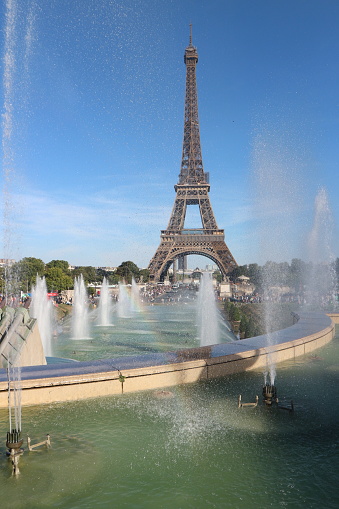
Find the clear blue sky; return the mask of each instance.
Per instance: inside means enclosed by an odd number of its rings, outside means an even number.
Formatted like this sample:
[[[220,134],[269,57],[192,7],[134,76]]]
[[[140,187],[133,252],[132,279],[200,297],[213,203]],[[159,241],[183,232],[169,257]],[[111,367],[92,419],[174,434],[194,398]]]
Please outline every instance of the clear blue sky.
[[[189,23],[193,23],[193,44],[198,47],[199,59],[197,70],[199,111],[204,169],[210,172],[210,198],[219,228],[225,229],[226,242],[239,264],[270,260],[290,262],[293,257],[308,258],[307,237],[312,230],[315,197],[321,188],[325,189],[333,219],[333,237],[330,243],[331,256],[339,256],[336,225],[339,221],[338,185],[339,139],[339,2],[335,0],[8,0],[1,3],[3,59],[10,49],[12,61],[1,69],[11,80],[2,91],[2,112],[10,115],[13,128],[9,136],[4,134],[6,119],[3,115],[3,148],[11,161],[11,182],[6,191],[10,200],[9,226],[12,233],[13,257],[33,256],[45,260],[64,259],[75,265],[114,266],[131,259],[140,267],[146,267],[159,244],[160,230],[166,228],[174,201],[182,151],[185,78],[184,51],[189,39]],[[9,6],[18,11],[8,22]],[[5,46],[5,29],[13,29]]]

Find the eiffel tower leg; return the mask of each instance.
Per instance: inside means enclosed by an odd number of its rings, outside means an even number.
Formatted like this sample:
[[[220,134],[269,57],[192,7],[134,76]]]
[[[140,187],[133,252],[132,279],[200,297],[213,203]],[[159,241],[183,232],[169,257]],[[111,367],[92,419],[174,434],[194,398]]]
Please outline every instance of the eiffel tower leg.
[[[200,199],[199,204],[202,223],[204,229],[210,229],[210,230],[218,228],[210,202],[209,198],[207,196],[206,198]]]
[[[174,260],[173,265],[173,282],[176,282],[177,280],[177,273],[178,269],[177,264],[177,260]]]
[[[179,231],[183,229],[185,219],[187,204],[186,205],[186,200],[181,198],[176,197],[171,216],[169,222],[168,226],[168,230],[175,230]]]
[[[224,276],[232,270],[238,266],[236,262],[229,249],[224,241],[220,241],[213,244],[214,249],[220,262],[220,266],[219,267]]]
[[[168,258],[169,253],[171,250],[171,245],[167,245],[163,242],[161,242],[155,254],[149,264],[148,268],[150,272],[150,278],[152,282],[157,282],[163,280],[165,273],[165,267],[170,265]],[[174,260],[169,260],[172,261]]]

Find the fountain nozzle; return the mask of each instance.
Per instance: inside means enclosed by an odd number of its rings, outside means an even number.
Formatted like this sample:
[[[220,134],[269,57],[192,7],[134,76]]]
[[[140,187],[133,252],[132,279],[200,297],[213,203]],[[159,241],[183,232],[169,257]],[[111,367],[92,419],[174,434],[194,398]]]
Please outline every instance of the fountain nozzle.
[[[12,463],[12,474],[17,475],[20,473],[18,464],[20,455],[23,453],[23,449],[20,449],[23,443],[23,439],[21,437],[21,431],[14,429],[10,432],[7,432],[6,446],[8,449],[7,454],[10,459]]]
[[[21,431],[14,429],[13,428],[12,432],[7,432],[6,447],[10,450],[15,449],[13,450],[17,450],[20,449],[23,443],[23,439],[21,437]]]
[[[278,403],[277,392],[276,388],[274,385],[266,384],[263,387],[263,391],[262,391],[264,399],[264,403],[269,406],[273,403]]]

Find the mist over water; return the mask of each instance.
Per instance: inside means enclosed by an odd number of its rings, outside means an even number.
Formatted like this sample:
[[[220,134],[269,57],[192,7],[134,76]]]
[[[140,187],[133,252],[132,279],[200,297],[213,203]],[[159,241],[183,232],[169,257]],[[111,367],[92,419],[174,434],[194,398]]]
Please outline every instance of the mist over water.
[[[325,188],[320,188],[315,198],[314,207],[314,215],[313,226],[308,238],[309,257],[312,262],[317,263],[326,262],[334,258],[332,250],[333,219],[328,199],[327,193]]]
[[[270,261],[273,270],[277,271],[277,264],[284,262],[290,263],[293,258],[302,260],[300,265],[305,272],[303,276],[304,286],[299,289],[303,294],[302,303],[318,306],[329,299],[323,295],[334,293],[335,275],[333,264],[334,258],[331,246],[333,223],[326,190],[322,187],[315,196],[308,189],[309,175],[305,175],[306,165],[310,163],[302,141],[294,138],[294,131],[287,126],[282,130],[278,121],[277,126],[269,129],[265,126],[257,130],[253,144],[253,214],[256,222],[254,245],[258,250],[257,260],[265,264],[262,276],[262,287],[265,312],[265,331],[268,335],[268,344],[274,344],[270,333],[274,318],[274,300],[271,289],[274,284],[274,275],[270,270]],[[265,380],[275,383],[276,367],[269,358]],[[313,226],[311,211],[314,202]]]
[[[301,191],[303,184],[303,168],[302,157],[297,151],[291,135],[279,129],[265,127],[255,133],[253,144],[252,157],[252,184],[253,214],[256,226],[254,243],[251,247],[256,252],[252,259],[262,264],[269,260],[278,261],[287,261],[295,256],[299,258],[301,254],[300,235],[304,226],[304,195]]]
[[[266,264],[263,280],[264,290],[273,284],[268,262],[283,263],[290,263],[293,258],[300,259],[305,264],[303,268],[306,287],[312,290],[320,272],[323,283],[322,291],[326,293],[326,289],[335,284],[333,237],[334,223],[326,189],[322,187],[315,191],[308,189],[309,174],[305,173],[306,164],[302,150],[298,152],[296,147],[299,142],[294,141],[292,134],[264,129],[255,135],[253,145],[253,209],[255,238],[251,250],[258,250],[258,254],[252,256],[262,265]]]
[[[253,250],[258,249],[257,258],[262,263],[269,261],[287,261],[293,251],[298,252],[297,242],[301,236],[297,234],[298,218],[301,209],[300,188],[301,174],[299,161],[288,133],[272,129],[264,126],[256,132],[253,144],[253,208],[256,221],[256,237]],[[272,346],[273,340],[270,333],[273,316],[272,304],[269,293],[270,281],[270,273],[266,269],[262,282],[265,311],[265,331],[268,335],[268,344]],[[268,358],[267,372],[265,374],[265,383],[269,373],[270,381],[274,385],[276,371],[272,359]]]
[[[25,127],[25,121],[28,117],[30,86],[30,63],[35,37],[35,14],[37,6],[34,0],[22,3],[15,0],[6,0],[5,5],[4,41],[2,58],[3,64],[3,110],[1,123],[2,131],[2,174],[3,178],[2,193],[2,226],[3,258],[8,259],[19,259],[20,243],[20,234],[17,227],[18,220],[22,213],[22,203],[18,203],[14,197],[21,185],[20,178],[20,161],[22,150],[21,135]],[[5,267],[5,294],[10,294],[16,290],[16,276],[10,267]],[[20,112],[20,124],[17,122]]]
[[[312,228],[307,239],[307,258],[311,265],[311,268],[308,275],[307,285],[308,289],[306,303],[314,306],[321,305],[325,305],[334,299],[334,295],[337,281],[334,264],[333,244],[333,233],[334,223],[327,193],[325,188],[320,188],[314,200],[314,215]]]
[[[18,157],[17,143],[19,128],[16,122],[16,115],[19,109],[24,109],[27,105],[28,90],[29,62],[32,46],[34,27],[34,19],[32,7],[35,2],[31,2],[28,11],[26,11],[26,3],[21,11],[22,4],[14,0],[6,0],[5,5],[4,40],[2,59],[3,63],[3,74],[2,78],[3,90],[3,103],[1,124],[2,130],[2,223],[2,239],[3,259],[8,260],[19,258],[19,238],[17,228],[17,219],[20,206],[13,197],[19,186],[17,176],[18,171],[17,164]],[[21,430],[21,380],[20,366],[12,366],[8,371],[8,380],[12,387],[9,393],[9,429]],[[6,265],[4,275],[4,293],[6,298],[16,291],[17,277],[10,265]]]

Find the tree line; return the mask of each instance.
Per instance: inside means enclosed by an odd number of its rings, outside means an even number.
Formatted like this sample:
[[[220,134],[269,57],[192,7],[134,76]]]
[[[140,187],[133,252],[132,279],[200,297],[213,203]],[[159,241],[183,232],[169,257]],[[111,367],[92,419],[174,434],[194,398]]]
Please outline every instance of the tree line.
[[[10,286],[16,290],[20,290],[24,292],[29,292],[36,281],[37,275],[45,277],[47,286],[49,292],[58,292],[68,289],[74,289],[74,279],[82,274],[86,284],[102,283],[104,276],[109,284],[117,284],[123,280],[130,285],[133,277],[136,282],[149,282],[149,269],[140,269],[133,261],[125,261],[113,272],[90,266],[80,266],[70,271],[68,261],[62,260],[52,260],[46,264],[40,259],[32,257],[25,257],[7,269],[6,279],[10,278]],[[268,261],[262,267],[255,263],[236,267],[229,274],[230,281],[236,281],[238,277],[243,276],[249,277],[252,284],[256,287],[256,291],[261,292],[264,287],[285,286],[295,292],[299,291],[312,280],[315,285],[329,287],[333,284],[334,280],[339,281],[339,257],[329,265],[315,264],[298,259],[292,259],[291,263],[284,262],[280,263]],[[4,294],[5,278],[5,271],[3,267],[0,273],[1,290]],[[221,279],[220,271],[216,271],[214,277]]]
[[[4,294],[5,280],[9,281],[9,285],[13,293],[20,291],[27,293],[31,291],[32,286],[36,284],[36,276],[45,277],[48,291],[55,292],[74,288],[74,279],[82,274],[86,284],[102,283],[104,276],[109,284],[117,284],[123,280],[129,285],[133,277],[136,282],[142,281],[147,282],[149,278],[149,270],[138,268],[136,264],[131,261],[125,261],[113,272],[90,266],[80,266],[73,269],[69,269],[69,263],[64,260],[52,260],[46,264],[40,259],[32,257],[25,257],[6,269],[2,268],[0,276],[1,282],[1,290]]]
[[[311,285],[320,288],[335,288],[339,279],[339,257],[329,264],[306,262],[300,259],[294,258],[291,263],[283,262],[280,263],[268,261],[262,267],[255,263],[236,267],[230,272],[229,276],[232,281],[236,281],[237,277],[244,276],[249,277],[251,282],[255,285],[256,289],[259,293],[265,288],[274,287],[288,287],[292,291],[297,292],[301,291],[304,287]]]

